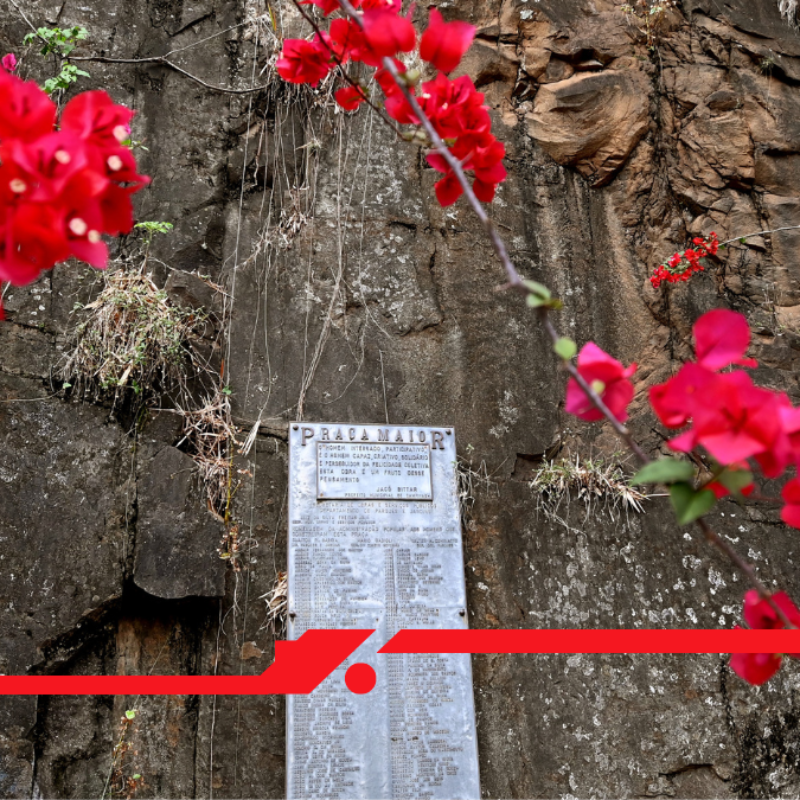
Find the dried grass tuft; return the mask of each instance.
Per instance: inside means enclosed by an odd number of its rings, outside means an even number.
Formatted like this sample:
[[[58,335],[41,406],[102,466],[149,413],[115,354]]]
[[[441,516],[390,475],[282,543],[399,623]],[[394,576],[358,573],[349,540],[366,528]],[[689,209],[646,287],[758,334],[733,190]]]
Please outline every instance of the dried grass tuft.
[[[564,519],[568,514],[571,503],[576,500],[585,506],[585,521],[596,512],[607,514],[612,520],[617,520],[622,513],[644,513],[643,502],[648,496],[630,486],[621,465],[615,461],[606,461],[601,458],[582,461],[576,456],[574,460],[565,458],[558,460],[545,461],[535,473],[529,486],[537,493],[537,513],[542,512],[546,518],[569,527]]]
[[[150,276],[141,270],[130,271],[119,269],[104,274],[105,287],[94,301],[79,309],[82,320],[76,327],[72,347],[60,371],[65,388],[73,387],[73,394],[80,396],[93,395],[95,399],[105,398],[112,394],[114,406],[128,390],[142,399],[160,395],[161,391],[176,389],[185,394],[187,375],[192,372],[186,362],[194,360],[192,350],[188,345],[191,334],[207,319],[205,312],[198,310],[185,310],[172,305],[165,291],[157,287]]]

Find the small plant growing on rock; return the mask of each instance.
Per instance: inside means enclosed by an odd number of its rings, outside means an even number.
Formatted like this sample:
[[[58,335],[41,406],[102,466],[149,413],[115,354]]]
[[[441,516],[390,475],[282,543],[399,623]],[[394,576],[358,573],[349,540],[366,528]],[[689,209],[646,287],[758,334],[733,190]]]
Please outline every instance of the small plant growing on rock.
[[[587,520],[598,507],[614,520],[620,511],[642,513],[644,509],[642,504],[647,496],[631,486],[618,460],[607,460],[600,458],[582,460],[576,455],[574,459],[568,458],[546,461],[534,474],[529,486],[537,493],[537,511],[541,510],[547,519],[565,524],[559,514],[562,504],[568,509],[573,499],[580,502],[585,506]]]
[[[620,9],[625,15],[630,23],[646,36],[648,46],[652,51],[657,43],[658,37],[664,29],[668,13],[677,5],[676,0],[635,0],[635,2],[623,4]]]
[[[186,311],[173,305],[164,291],[156,286],[151,277],[141,270],[131,271],[121,269],[105,275],[105,287],[94,301],[80,309],[82,320],[75,329],[74,346],[61,371],[66,388],[73,387],[80,394],[93,393],[98,397],[112,393],[114,405],[128,391],[140,397],[156,395],[161,391],[175,387],[185,393],[189,362],[193,359],[189,337],[206,318],[201,311]]]

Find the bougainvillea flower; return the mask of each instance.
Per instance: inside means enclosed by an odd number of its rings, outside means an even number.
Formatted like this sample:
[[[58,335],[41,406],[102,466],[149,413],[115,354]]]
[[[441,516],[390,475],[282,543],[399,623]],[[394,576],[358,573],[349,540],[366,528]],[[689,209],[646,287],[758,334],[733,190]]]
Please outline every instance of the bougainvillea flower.
[[[752,629],[783,629],[786,625],[778,616],[775,610],[767,600],[763,599],[755,589],[751,589],[745,595],[743,613],[745,620]],[[778,591],[771,596],[772,601],[785,615],[792,625],[800,628],[800,611],[784,591]]]
[[[328,74],[332,66],[331,61],[331,54],[329,50],[317,42],[312,42],[302,39],[285,39],[281,56],[276,63],[276,67],[279,74],[285,81],[298,84],[309,84],[315,87]]]
[[[770,679],[780,668],[782,658],[781,654],[758,653],[754,654],[732,654],[729,665],[737,674],[749,683],[759,685]],[[745,594],[743,615],[751,629],[783,629],[787,627],[770,602],[762,598],[755,589],[749,591]],[[800,627],[800,611],[784,591],[780,591],[771,596],[772,603],[777,606],[793,626]],[[800,503],[800,484],[794,495]],[[796,658],[800,657],[799,653],[787,653],[786,655]]]
[[[764,453],[772,448],[781,433],[779,396],[770,391],[754,386],[749,376],[741,371],[718,375],[718,380],[704,390],[701,401],[695,405],[692,429],[669,442],[671,448],[685,453],[698,444],[703,445],[713,457],[723,465],[734,464]]]
[[[64,215],[60,210],[46,204],[23,203],[8,215],[5,224],[5,236],[0,249],[0,279],[18,286],[27,284],[35,280],[43,270],[50,269],[56,262],[66,259],[70,252],[64,233]]]
[[[420,48],[420,57],[442,72],[449,73],[458,66],[463,56],[470,46],[475,36],[476,28],[470,24],[460,21],[445,23],[438,9],[433,8],[430,13],[430,19],[428,27],[421,37]]]
[[[344,109],[348,111],[355,111],[366,98],[362,89],[356,86],[348,86],[340,89],[335,92],[335,98],[337,103]]]
[[[0,69],[0,107],[3,111],[0,115],[0,142],[12,138],[28,142],[52,132],[55,124],[57,111],[56,106],[34,81],[24,81]]]
[[[674,377],[664,383],[651,387],[649,394],[651,406],[662,423],[669,428],[678,428],[684,426],[692,417],[699,403],[717,380],[717,376],[708,370],[693,363],[686,363]]]
[[[17,59],[13,53],[9,53],[0,60],[0,64],[4,70],[10,73],[15,71],[17,67]]]
[[[305,5],[312,4],[320,8],[323,14],[327,16],[340,8],[339,0],[300,0],[300,5]],[[357,3],[352,4],[357,6]]]
[[[718,480],[706,484],[704,488],[711,490],[715,495],[718,500],[731,495],[731,490]],[[726,469],[727,473],[735,473],[741,471],[749,471],[747,462],[743,462],[735,465],[728,465]],[[737,491],[746,497],[752,494],[755,489],[755,483],[751,483]]]
[[[782,490],[782,496],[786,503],[781,512],[781,517],[784,522],[793,527],[800,529],[800,479],[795,478],[786,483]]]
[[[751,685],[761,685],[767,681],[779,670],[782,660],[781,655],[765,653],[736,653],[731,655],[730,662],[731,669],[740,677]]]
[[[592,342],[587,342],[578,355],[577,368],[579,373],[601,398],[616,419],[623,422],[627,419],[627,407],[634,396],[634,387],[629,379],[635,371],[636,364],[625,367]],[[567,385],[566,404],[566,411],[586,421],[599,421],[604,417],[594,406],[575,380],[571,378]]]
[[[717,309],[707,313],[698,319],[693,328],[696,350],[697,363],[713,371],[717,371],[733,364],[753,367],[757,366],[757,361],[742,358],[750,343],[750,330],[747,320],[743,315],[724,309]]]
[[[383,8],[366,11],[363,16],[364,37],[370,52],[377,59],[394,56],[400,52],[409,52],[414,49],[416,42],[416,32],[412,23],[407,18],[398,15],[394,7],[389,9]],[[370,64],[378,67],[380,62]],[[362,59],[369,65],[370,60]]]

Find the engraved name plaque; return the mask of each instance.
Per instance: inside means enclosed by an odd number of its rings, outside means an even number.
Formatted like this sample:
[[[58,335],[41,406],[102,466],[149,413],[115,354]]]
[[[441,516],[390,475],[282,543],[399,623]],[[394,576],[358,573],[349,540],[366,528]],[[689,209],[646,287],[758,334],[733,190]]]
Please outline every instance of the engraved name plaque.
[[[311,695],[287,696],[287,798],[353,799],[408,798],[478,800],[480,793],[470,658],[467,654],[377,654],[377,650],[401,628],[467,628],[464,570],[457,486],[454,432],[448,428],[297,423],[290,426],[289,555],[289,639],[296,639],[307,629],[370,628],[377,631]],[[352,663],[366,663],[374,668],[378,681],[371,693],[356,696],[347,689],[343,676]]]

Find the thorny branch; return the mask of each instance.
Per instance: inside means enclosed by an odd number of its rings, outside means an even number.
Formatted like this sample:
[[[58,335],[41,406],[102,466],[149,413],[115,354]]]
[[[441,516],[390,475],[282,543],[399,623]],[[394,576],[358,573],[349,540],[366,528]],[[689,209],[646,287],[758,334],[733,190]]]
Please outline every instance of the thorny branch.
[[[505,288],[511,288],[524,294],[529,294],[524,281],[511,260],[504,242],[491,221],[484,208],[474,193],[460,162],[447,147],[420,106],[391,58],[385,57],[383,61],[384,67],[391,75],[427,134],[436,152],[443,157],[456,176],[470,205],[480,220],[506,273],[508,282]],[[784,613],[772,599],[772,594],[756,575],[755,569],[715,532],[702,517],[697,522],[706,539],[723,553],[747,578],[751,584],[776,613],[787,629],[795,629]],[[611,424],[616,432],[643,465],[651,461],[626,428],[611,412],[599,396],[582,377],[571,361],[565,361],[566,369],[590,401]],[[548,308],[539,308],[539,319],[549,337],[554,344],[561,338],[550,320]],[[364,30],[363,22],[349,0],[340,0],[341,9]],[[293,0],[294,5],[298,6],[298,0]]]

